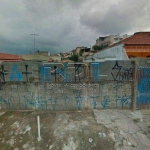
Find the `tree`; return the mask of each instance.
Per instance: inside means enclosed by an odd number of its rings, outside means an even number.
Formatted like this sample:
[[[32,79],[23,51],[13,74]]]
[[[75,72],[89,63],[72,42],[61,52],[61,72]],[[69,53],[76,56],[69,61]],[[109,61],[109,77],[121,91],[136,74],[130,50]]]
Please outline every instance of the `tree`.
[[[108,46],[109,45],[105,45],[97,46],[99,45],[94,45],[93,48],[95,50],[100,50]]]
[[[99,50],[100,49],[99,46],[95,45],[93,47],[94,50]]]
[[[76,54],[72,55],[70,58],[69,56],[69,60],[76,61],[77,62],[79,58],[78,55],[79,54]]]

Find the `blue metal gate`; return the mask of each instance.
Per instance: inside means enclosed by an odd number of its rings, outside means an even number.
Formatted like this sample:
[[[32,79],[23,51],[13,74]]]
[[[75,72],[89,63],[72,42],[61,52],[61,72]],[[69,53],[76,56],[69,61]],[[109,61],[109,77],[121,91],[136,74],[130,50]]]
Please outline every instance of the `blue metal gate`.
[[[150,67],[140,67],[142,68],[138,68],[137,73],[137,89],[136,100],[136,104],[137,108],[150,108]]]

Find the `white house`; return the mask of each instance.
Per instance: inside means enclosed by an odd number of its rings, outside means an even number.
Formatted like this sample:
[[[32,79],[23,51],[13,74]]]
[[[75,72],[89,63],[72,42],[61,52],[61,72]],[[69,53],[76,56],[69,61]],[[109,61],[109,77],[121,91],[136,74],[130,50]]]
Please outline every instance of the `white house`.
[[[123,46],[122,42],[121,44],[119,44],[108,47],[101,51],[93,54],[92,56],[88,56],[84,58],[84,62],[93,62],[93,61],[97,62],[109,60],[127,60],[129,59],[123,47]]]

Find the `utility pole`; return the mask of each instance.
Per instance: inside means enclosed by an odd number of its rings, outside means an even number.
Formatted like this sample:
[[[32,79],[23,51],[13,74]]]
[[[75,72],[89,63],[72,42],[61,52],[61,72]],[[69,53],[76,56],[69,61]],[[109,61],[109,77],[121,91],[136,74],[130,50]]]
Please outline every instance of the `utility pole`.
[[[33,36],[34,36],[34,54],[35,52],[35,36],[40,36],[37,34],[29,34]]]

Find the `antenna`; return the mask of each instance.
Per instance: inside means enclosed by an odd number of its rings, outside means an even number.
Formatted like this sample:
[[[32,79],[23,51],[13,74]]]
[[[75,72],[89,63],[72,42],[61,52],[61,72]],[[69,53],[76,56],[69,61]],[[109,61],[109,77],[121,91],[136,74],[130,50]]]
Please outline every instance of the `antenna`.
[[[34,36],[34,54],[35,52],[35,36],[40,36],[37,34],[29,34],[33,36]]]

